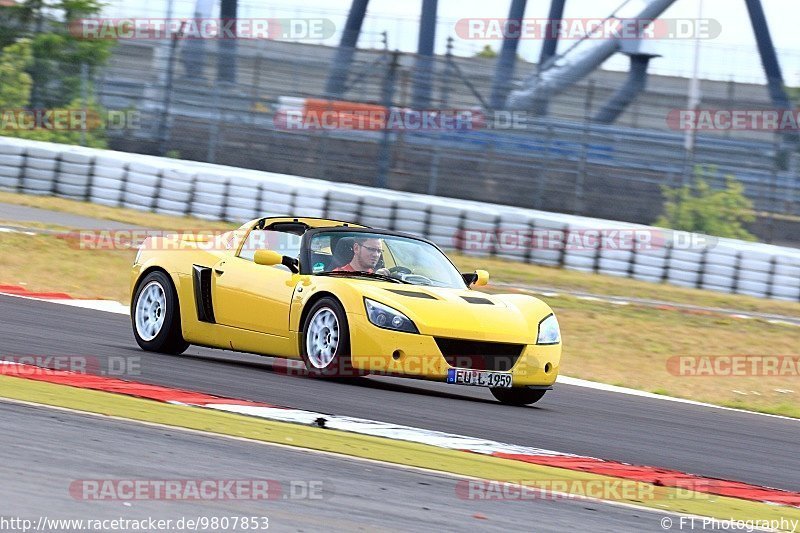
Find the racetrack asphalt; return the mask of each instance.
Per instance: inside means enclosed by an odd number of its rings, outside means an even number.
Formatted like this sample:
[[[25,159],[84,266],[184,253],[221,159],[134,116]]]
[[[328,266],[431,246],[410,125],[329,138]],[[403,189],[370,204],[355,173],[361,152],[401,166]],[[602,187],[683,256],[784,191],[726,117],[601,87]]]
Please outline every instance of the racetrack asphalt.
[[[126,229],[142,229],[126,223],[90,217],[74,214],[0,202],[0,220],[7,220],[21,223],[34,222],[48,224],[77,229],[115,230]]]
[[[28,519],[37,524],[40,518],[97,520],[122,518],[132,520],[152,519],[177,521],[182,518],[269,517],[269,531],[440,531],[462,531],[466,530],[634,532],[659,530],[663,513],[596,502],[548,498],[504,501],[471,500],[456,496],[457,477],[347,458],[255,443],[28,405],[0,402],[0,446],[6,459],[0,463],[0,516]],[[277,499],[257,500],[247,498],[223,500],[180,501],[155,498],[126,501],[93,501],[82,498],[80,490],[70,492],[71,484],[85,480],[118,482],[122,480],[234,480],[238,478],[279,481],[282,491]],[[291,494],[302,494],[307,486],[314,497],[287,497]]]
[[[229,397],[242,398],[326,413],[358,417],[631,463],[655,466],[796,491],[800,490],[800,463],[797,459],[800,421],[640,397],[559,384],[535,407],[508,407],[495,402],[487,390],[387,377],[368,377],[349,384],[289,375],[271,370],[270,358],[192,347],[181,357],[142,352],[133,339],[128,316],[0,295],[0,357],[31,355],[61,355],[94,356],[101,360],[124,358],[136,364],[134,372],[121,378],[166,385]]]

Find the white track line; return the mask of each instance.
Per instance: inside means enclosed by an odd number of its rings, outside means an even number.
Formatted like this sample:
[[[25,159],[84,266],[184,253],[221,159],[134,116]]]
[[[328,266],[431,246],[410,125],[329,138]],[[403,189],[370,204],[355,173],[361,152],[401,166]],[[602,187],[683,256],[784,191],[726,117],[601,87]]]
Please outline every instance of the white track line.
[[[310,411],[259,406],[237,405],[221,403],[217,404],[190,405],[267,419],[309,425],[314,425],[317,420],[324,420],[324,428],[429,445],[456,450],[462,450],[489,455],[496,452],[554,457],[560,456],[577,457],[576,455],[538,448],[509,444],[483,439],[359,418],[331,415]]]
[[[44,301],[82,308],[95,310],[117,314],[129,315],[129,307],[119,302],[108,300],[85,300],[75,299],[71,300],[67,299],[41,299]]]
[[[20,294],[0,292],[0,295],[24,299],[64,305],[117,314],[129,315],[129,307],[119,302],[111,300],[72,299],[56,298],[58,299],[33,297]]]
[[[561,384],[589,388],[597,390],[658,400],[668,401],[702,407],[711,408],[742,413],[756,415],[764,416],[797,422],[800,422],[800,419],[786,416],[752,411],[716,405],[687,399],[661,395],[649,392],[596,382],[561,375],[557,377],[557,382]]]
[[[755,415],[787,420],[800,423],[800,419],[779,415],[758,412],[722,406],[686,399],[656,394],[644,391],[596,382],[560,375],[557,379],[557,383],[570,386],[574,386],[656,400],[667,401],[707,408],[711,408],[751,415]],[[109,300],[75,300],[35,298],[21,295],[4,293],[0,292],[3,295],[26,299],[73,306],[98,311],[129,315],[129,307],[122,303]]]

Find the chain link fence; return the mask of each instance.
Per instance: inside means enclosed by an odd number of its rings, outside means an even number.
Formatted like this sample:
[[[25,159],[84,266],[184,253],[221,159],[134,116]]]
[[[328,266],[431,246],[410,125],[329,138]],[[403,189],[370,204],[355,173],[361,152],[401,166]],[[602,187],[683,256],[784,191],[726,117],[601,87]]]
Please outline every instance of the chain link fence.
[[[686,106],[686,79],[651,75],[648,87],[612,126],[601,124],[592,119],[624,82],[627,73],[598,70],[552,99],[547,117],[492,111],[488,105],[497,59],[446,54],[423,66],[413,54],[399,54],[384,48],[354,50],[352,66],[345,73],[343,93],[334,97],[324,89],[337,48],[281,41],[241,41],[235,45],[235,78],[221,79],[218,41],[120,41],[108,66],[88,80],[99,102],[108,109],[137,112],[136,127],[108,131],[111,148],[391,189],[646,224],[651,224],[663,209],[663,188],[690,184],[695,166],[701,166],[712,187],[723,187],[727,175],[741,181],[759,216],[749,229],[763,241],[793,244],[800,242],[800,155],[778,133],[735,129],[697,133],[694,150],[685,150],[686,133],[674,127],[669,118]],[[430,109],[471,113],[470,128],[292,128],[280,119],[288,112],[307,109],[312,99],[330,99],[402,110],[412,106],[412,98],[420,83],[430,90]],[[772,108],[764,85],[703,81],[703,108],[766,110]],[[536,66],[518,59],[517,76],[528,75]],[[430,77],[419,76],[421,67]]]

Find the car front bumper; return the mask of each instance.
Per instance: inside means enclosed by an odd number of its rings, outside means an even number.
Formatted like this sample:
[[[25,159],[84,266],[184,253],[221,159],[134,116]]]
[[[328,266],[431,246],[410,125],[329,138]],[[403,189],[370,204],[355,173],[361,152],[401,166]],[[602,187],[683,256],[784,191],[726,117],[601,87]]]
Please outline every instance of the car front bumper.
[[[367,372],[415,377],[445,382],[449,368],[469,368],[470,356],[449,358],[455,365],[449,365],[434,337],[429,335],[397,332],[379,328],[370,323],[365,315],[347,313],[350,331],[352,364],[355,369]],[[525,347],[510,369],[513,386],[552,386],[559,372],[562,345],[538,345],[521,343]]]

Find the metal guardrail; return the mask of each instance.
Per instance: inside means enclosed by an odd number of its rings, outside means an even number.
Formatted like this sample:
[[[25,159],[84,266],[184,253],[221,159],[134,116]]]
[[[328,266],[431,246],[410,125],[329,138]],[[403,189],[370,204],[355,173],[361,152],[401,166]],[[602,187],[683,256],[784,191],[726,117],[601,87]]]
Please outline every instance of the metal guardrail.
[[[293,215],[328,217],[418,234],[445,248],[476,256],[494,256],[510,260],[634,278],[640,280],[800,302],[800,249],[708,237],[625,223],[493,204],[388,190],[210,164],[0,137],[0,190],[56,196],[175,215],[191,215],[212,220],[244,221],[261,216]],[[594,237],[622,231],[634,234],[634,245],[622,246],[611,237],[611,246]],[[544,243],[528,238],[532,235],[544,236]]]

